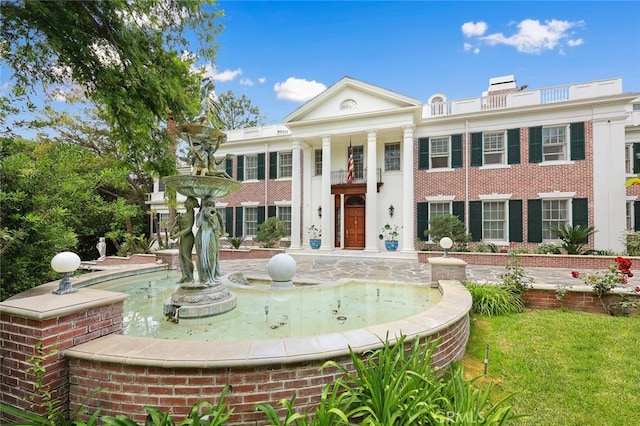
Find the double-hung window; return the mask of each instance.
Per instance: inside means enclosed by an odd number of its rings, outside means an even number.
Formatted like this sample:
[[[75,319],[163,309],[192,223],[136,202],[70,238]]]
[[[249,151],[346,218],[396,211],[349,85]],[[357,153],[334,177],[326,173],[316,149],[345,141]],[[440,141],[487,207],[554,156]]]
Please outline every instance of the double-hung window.
[[[321,176],[322,174],[322,150],[320,149],[315,149],[314,154],[315,174],[315,176]]]
[[[542,127],[542,135],[543,157],[544,161],[560,161],[568,159],[567,152],[567,126],[554,126],[550,127]]]
[[[290,235],[291,233],[291,206],[278,206],[277,209],[277,216],[279,220],[280,220],[284,223],[285,227],[289,233]]]
[[[395,143],[389,143],[385,144],[384,149],[385,150],[384,155],[385,167],[385,171],[400,171],[400,142]]]
[[[258,208],[259,207],[244,207],[244,232],[245,236],[250,237],[257,235]]]
[[[292,152],[279,152],[278,155],[278,178],[287,178],[292,176]]]
[[[483,160],[485,165],[500,164],[505,164],[505,132],[487,132],[483,134]]]
[[[543,240],[557,240],[558,238],[551,230],[552,227],[570,226],[571,224],[569,218],[569,202],[565,199],[552,199],[550,200],[542,200],[542,236]]]
[[[506,224],[507,226],[506,203],[503,201],[484,201],[482,207],[482,236],[483,240],[498,241],[506,241]]]
[[[245,155],[245,161],[244,180],[258,180],[258,158],[255,154],[253,155]]]
[[[434,137],[430,139],[430,165],[432,169],[439,168],[450,168],[450,137]]]

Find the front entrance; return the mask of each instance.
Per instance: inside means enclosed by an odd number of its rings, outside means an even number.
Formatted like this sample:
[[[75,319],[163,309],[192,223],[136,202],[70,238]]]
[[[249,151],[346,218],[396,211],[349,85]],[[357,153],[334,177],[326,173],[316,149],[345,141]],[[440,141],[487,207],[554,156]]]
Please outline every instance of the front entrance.
[[[360,196],[351,196],[345,200],[345,234],[344,247],[352,249],[364,249],[365,245],[365,200]]]

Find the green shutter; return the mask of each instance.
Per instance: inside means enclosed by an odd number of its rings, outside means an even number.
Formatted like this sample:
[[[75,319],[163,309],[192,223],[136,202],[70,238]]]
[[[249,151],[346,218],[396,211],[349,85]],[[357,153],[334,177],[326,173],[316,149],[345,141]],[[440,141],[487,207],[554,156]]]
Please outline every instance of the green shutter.
[[[230,237],[233,233],[234,229],[233,228],[233,207],[225,207],[225,232],[229,234]]]
[[[509,229],[509,241],[518,242],[523,242],[523,220],[522,211],[523,207],[522,200],[509,200],[509,221],[508,225]]]
[[[236,180],[239,181],[243,181],[244,179],[244,155],[238,155],[237,158],[237,164],[236,169],[237,167],[237,173]],[[241,236],[241,233],[240,235],[236,234],[237,236]]]
[[[471,133],[471,166],[483,166],[483,137],[482,133]]]
[[[258,225],[262,224],[265,220],[265,210],[263,206],[259,206],[258,208],[257,206],[257,223]]]
[[[578,122],[576,123],[570,123],[570,156],[571,160],[585,160],[585,135],[584,122]]]
[[[462,157],[463,159],[462,150],[462,134],[451,135],[451,168],[461,168],[463,165]]]
[[[633,167],[633,173],[637,174],[640,173],[640,143],[633,143],[633,157],[632,161]]]
[[[455,201],[453,202],[452,203],[452,213],[453,215],[458,217],[463,224],[465,221],[465,205],[464,201]]]
[[[572,200],[572,225],[575,226],[579,225],[588,226],[588,198],[576,198]]]
[[[268,217],[276,217],[277,213],[277,210],[275,205],[273,206],[268,206],[267,218]]]
[[[528,233],[527,238],[528,242],[533,243],[542,243],[542,200],[538,199],[529,199],[528,202]]]
[[[430,162],[429,153],[429,138],[418,138],[418,170],[428,170]]]
[[[536,127],[529,127],[529,163],[538,163],[542,162],[543,157],[542,148],[542,129],[541,125]]]
[[[482,201],[469,201],[469,232],[471,236],[472,241],[482,241]]]
[[[276,152],[270,152],[269,155],[269,179],[277,179],[278,177],[278,164],[277,166],[278,153]]]
[[[429,209],[428,202],[418,202],[417,205],[417,224],[416,228],[417,232],[417,239],[420,241],[424,241],[429,238],[425,235],[425,231],[428,230]]]
[[[229,175],[227,176],[233,177],[233,163],[231,159],[227,158],[226,160],[225,158],[225,172]]]
[[[265,178],[265,154],[260,152],[257,156],[257,180],[264,180]]]
[[[520,131],[519,127],[514,129],[509,129],[507,132],[507,164],[519,164],[521,160],[520,157]]]
[[[235,232],[234,236],[237,237],[242,237],[244,236],[243,231],[243,207],[236,207],[235,210]]]

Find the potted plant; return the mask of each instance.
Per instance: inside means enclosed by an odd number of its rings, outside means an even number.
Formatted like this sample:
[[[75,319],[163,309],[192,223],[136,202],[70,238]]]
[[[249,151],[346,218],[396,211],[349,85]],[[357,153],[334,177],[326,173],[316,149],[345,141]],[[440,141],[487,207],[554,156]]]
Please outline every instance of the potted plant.
[[[321,229],[313,224],[307,228],[307,230],[309,234],[309,244],[312,249],[316,249],[320,248],[321,244]]]
[[[399,234],[399,227],[396,225],[392,225],[388,223],[382,227],[382,232],[379,236],[379,240],[380,239],[385,241],[385,248],[389,251],[393,251],[397,250],[398,242],[397,238]]]

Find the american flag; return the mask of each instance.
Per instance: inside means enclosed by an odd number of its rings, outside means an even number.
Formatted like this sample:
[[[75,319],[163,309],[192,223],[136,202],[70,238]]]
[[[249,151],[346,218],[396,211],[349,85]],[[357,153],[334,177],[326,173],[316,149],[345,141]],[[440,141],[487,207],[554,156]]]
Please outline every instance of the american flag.
[[[347,183],[351,184],[353,180],[354,174],[354,165],[353,150],[350,142],[350,145],[348,151],[348,164],[347,169],[348,167]]]

